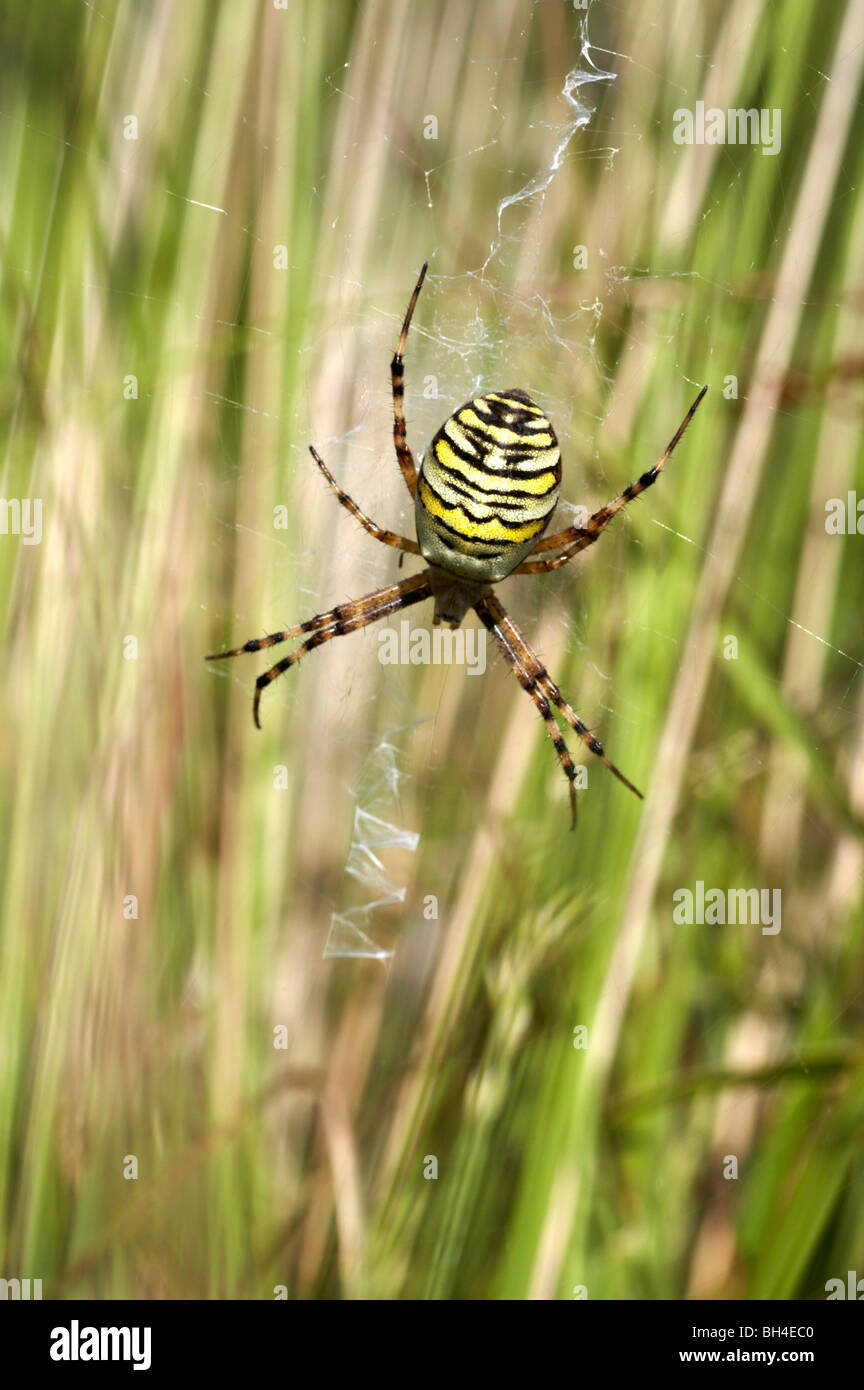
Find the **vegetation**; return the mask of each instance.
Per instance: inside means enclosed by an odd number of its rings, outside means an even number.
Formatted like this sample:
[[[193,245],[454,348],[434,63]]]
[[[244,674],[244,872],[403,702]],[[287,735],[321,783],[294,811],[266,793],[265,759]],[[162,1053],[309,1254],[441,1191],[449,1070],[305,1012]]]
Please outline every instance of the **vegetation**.
[[[801,1],[571,7],[558,0],[404,4],[37,4],[5,7],[0,135],[0,418],[4,499],[42,499],[41,536],[0,535],[5,684],[0,787],[0,1275],[42,1278],[45,1297],[226,1298],[573,1298],[824,1298],[826,1280],[864,1269],[862,822],[864,816],[863,539],[826,531],[826,502],[863,492],[860,335],[864,257],[861,0],[818,8]],[[377,629],[332,643],[268,689],[254,730],[250,691],[268,653],[209,668],[204,656],[411,573],[341,511],[306,453],[310,440],[366,512],[402,531],[413,521],[391,446],[388,361],[420,262],[432,259],[406,358],[409,435],[418,454],[450,410],[478,390],[522,385],[547,408],[563,443],[566,496],[593,510],[656,460],[703,381],[708,396],[659,483],[571,568],[503,584],[502,599],[618,766],[647,793],[641,804],[593,761],[574,834],[555,754],[530,703],[497,659],[478,680],[461,667],[381,665]],[[675,144],[673,113],[696,104],[782,112],[782,147]],[[708,888],[782,891],[782,928],[676,922],[676,892]]]

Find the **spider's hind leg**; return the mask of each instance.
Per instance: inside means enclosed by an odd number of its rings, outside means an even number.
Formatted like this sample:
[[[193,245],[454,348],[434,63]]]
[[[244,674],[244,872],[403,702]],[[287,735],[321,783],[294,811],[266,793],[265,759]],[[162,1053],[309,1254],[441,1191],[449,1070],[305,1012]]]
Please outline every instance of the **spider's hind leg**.
[[[391,379],[394,417],[393,436],[398,463],[410,495],[414,499],[417,489],[417,467],[407,440],[407,431],[404,408],[404,363],[403,358],[409,330],[418,298],[428,269],[428,261],[422,267],[403,321],[401,333],[391,364]]]
[[[420,554],[420,549],[418,543],[379,526],[366,515],[354,501],[337,483],[315,448],[310,445],[309,450],[316,464],[339,501],[360,523],[367,532],[380,542],[404,552]]]
[[[654,483],[682,437],[708,389],[707,384],[700,391],[660,459],[610,503],[601,508],[590,517],[585,527],[575,526],[541,539],[530,554],[536,556],[551,549],[564,548],[560,554],[546,559],[527,559],[513,573],[544,573],[558,568],[596,541],[616,514]]]

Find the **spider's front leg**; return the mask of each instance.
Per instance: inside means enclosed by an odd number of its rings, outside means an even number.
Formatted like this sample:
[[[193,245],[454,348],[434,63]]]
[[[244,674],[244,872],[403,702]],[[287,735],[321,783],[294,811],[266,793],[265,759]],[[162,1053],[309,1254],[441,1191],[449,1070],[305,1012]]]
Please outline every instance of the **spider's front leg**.
[[[619,780],[641,800],[643,795],[620,771],[606,755],[603,747],[564,699],[545,667],[490,589],[474,606],[478,616],[492,634],[509,665],[525,690],[532,697],[543,719],[569,784],[573,828],[576,822],[575,771],[572,759],[552,714],[550,700],[590,749]]]
[[[259,708],[262,691],[274,680],[311,651],[334,638],[357,630],[431,596],[430,571],[425,570],[397,584],[387,586],[359,599],[340,604],[294,627],[257,639],[252,639],[239,648],[208,655],[205,660],[212,661],[225,659],[273,646],[305,633],[311,634],[299,646],[257,678],[253,703],[253,716],[256,727],[260,728]]]

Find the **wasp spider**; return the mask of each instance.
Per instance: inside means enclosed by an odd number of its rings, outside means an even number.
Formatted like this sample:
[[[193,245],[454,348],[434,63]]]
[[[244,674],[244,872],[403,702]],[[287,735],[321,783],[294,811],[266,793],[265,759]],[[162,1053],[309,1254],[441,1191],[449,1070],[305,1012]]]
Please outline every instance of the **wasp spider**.
[[[562,459],[554,429],[541,408],[520,388],[493,392],[465,403],[443,424],[417,469],[406,435],[403,355],[411,321],[429,263],[423,266],[409,304],[391,367],[395,452],[406,485],[415,505],[416,541],[398,535],[374,523],[338,485],[314,447],[310,446],[311,456],[340,502],[374,539],[401,551],[423,556],[429,566],[420,573],[338,606],[294,626],[206,658],[219,660],[267,648],[304,635],[306,640],[257,678],[253,706],[254,723],[260,728],[259,707],[262,690],[316,647],[426,599],[435,598],[434,623],[457,628],[471,608],[492,635],[514,674],[541,714],[569,784],[572,816],[575,824],[575,767],[555,719],[555,711],[619,780],[641,799],[641,794],[607,757],[601,744],[574,711],[496,597],[491,586],[511,574],[542,573],[557,569],[596,541],[616,513],[653,484],[684,433],[708,387],[703,387],[659,461],[581,527],[576,525],[541,539],[559,499]]]

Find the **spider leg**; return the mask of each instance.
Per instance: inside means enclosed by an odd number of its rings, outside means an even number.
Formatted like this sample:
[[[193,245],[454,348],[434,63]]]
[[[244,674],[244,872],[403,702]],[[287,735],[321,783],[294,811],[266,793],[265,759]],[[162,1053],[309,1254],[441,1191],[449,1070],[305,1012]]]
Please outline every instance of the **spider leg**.
[[[394,445],[400,468],[411,497],[415,497],[417,486],[417,470],[415,460],[408,444],[404,408],[404,369],[403,356],[409,329],[415,308],[428,268],[428,261],[422,267],[404,319],[400,336],[391,364],[391,376],[394,414]]]
[[[364,513],[349,495],[344,492],[338,485],[314,447],[310,445],[309,450],[314,460],[341,504],[355,517],[369,534],[382,543],[397,549],[420,555],[419,545],[414,541],[400,536],[379,526]]]
[[[640,800],[644,799],[643,795],[620,771],[607,757],[600,742],[590,731],[561,694],[559,689],[548,673],[544,671],[542,682],[543,688],[563,717],[580,736],[590,749],[624,785],[632,791]]]
[[[620,781],[642,800],[642,794],[607,757],[601,744],[563,698],[558,688],[541,662],[491,590],[475,604],[475,610],[483,623],[492,634],[523,687],[534,699],[543,717],[565,772],[570,780],[571,807],[575,825],[575,795],[573,787],[574,770],[572,761],[551,712],[550,700],[589,748]]]
[[[504,657],[525,691],[531,696],[541,715],[568,782],[571,812],[571,829],[575,828],[577,819],[577,803],[574,784],[576,773],[573,760],[554,718],[550,704],[541,686],[539,675],[543,670],[538,658],[528,646],[491,592],[475,604],[476,613],[495,639]]]
[[[326,627],[332,620],[332,610],[329,610],[290,628],[278,631],[260,638],[251,639],[236,649],[225,650],[205,656],[205,661],[216,661],[235,657],[243,654],[252,653],[277,645],[305,633],[314,631],[321,627]]]
[[[356,600],[350,600],[312,618],[294,628],[259,639],[254,639],[237,649],[211,655],[206,660],[217,660],[268,647],[305,632],[311,633],[303,643],[257,678],[253,703],[253,716],[256,727],[260,728],[259,707],[262,691],[284,671],[290,668],[316,647],[334,638],[354,631],[431,596],[430,572],[425,570],[394,585],[387,586]]]
[[[538,573],[553,570],[568,562],[572,557],[595,542],[614,516],[631,501],[654,483],[686,430],[707,389],[707,385],[702,388],[666,449],[656,464],[636,481],[632,483],[615,499],[592,515],[584,527],[574,526],[539,541],[532,551],[533,555],[552,549],[566,547],[561,554],[546,560],[527,560],[515,569],[514,573]]]

